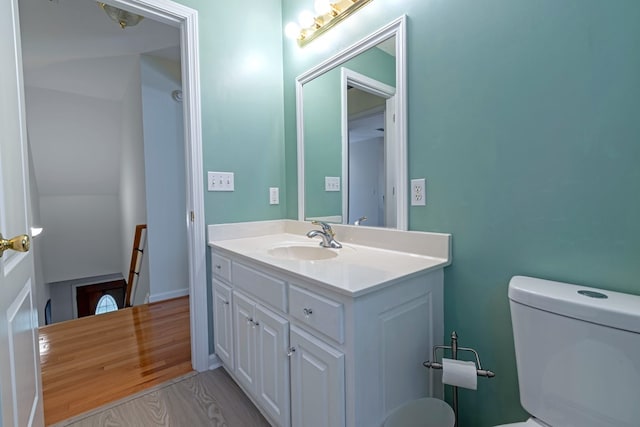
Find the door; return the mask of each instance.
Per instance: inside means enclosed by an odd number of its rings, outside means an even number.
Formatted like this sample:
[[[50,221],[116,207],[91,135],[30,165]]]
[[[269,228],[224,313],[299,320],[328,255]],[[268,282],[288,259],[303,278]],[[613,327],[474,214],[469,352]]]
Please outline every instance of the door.
[[[289,339],[288,335],[289,327],[288,321],[258,304],[255,308],[255,321],[257,332],[256,355],[257,367],[256,371],[258,378],[257,384],[258,390],[258,402],[281,427],[289,427],[290,423],[289,364],[289,359],[287,355]]]
[[[214,334],[215,352],[221,360],[229,369],[233,370],[234,366],[233,361],[233,337],[231,301],[231,289],[227,286],[213,279],[214,289]]]
[[[76,305],[78,318],[95,315],[98,303],[104,295],[109,295],[115,300],[118,309],[124,308],[125,298],[127,283],[122,279],[120,280],[112,281],[82,286],[76,288]]]
[[[291,409],[293,426],[316,427],[345,427],[345,399],[344,354],[292,324],[290,330],[290,338],[291,346],[294,350],[291,361]]]
[[[30,252],[18,252],[10,249],[5,251],[0,259],[0,425],[7,427],[44,426],[38,343],[38,338],[33,256]],[[0,204],[0,231],[5,239],[29,233],[30,227],[29,196],[24,98],[22,79],[20,36],[17,0],[0,1]],[[2,248],[11,245],[17,249],[28,250],[28,236],[10,242],[3,241]]]
[[[255,394],[256,390],[255,336],[254,309],[256,304],[240,293],[233,291],[233,306],[235,333],[235,372],[238,379],[249,393]]]

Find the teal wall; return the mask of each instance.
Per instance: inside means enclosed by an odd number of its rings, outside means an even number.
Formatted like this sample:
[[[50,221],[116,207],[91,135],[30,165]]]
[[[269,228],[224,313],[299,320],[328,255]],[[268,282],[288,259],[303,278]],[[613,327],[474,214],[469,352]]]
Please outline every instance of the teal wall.
[[[305,194],[313,197],[305,197],[305,217],[334,216],[342,216],[342,192],[325,192],[325,176],[342,177],[341,83],[341,67],[337,67],[305,84],[303,88],[303,94],[305,161]],[[393,57],[374,46],[348,61],[342,66],[392,86],[395,86],[395,61]]]
[[[208,0],[175,0],[198,11],[199,28],[202,122],[205,218],[206,224],[274,219],[282,218],[286,212],[286,193],[283,123],[282,37],[281,0],[248,0],[222,3]],[[207,171],[235,172],[235,192],[207,192]],[[214,353],[212,329],[211,288],[207,287],[209,307],[209,352]],[[269,205],[269,187],[280,187],[280,205]],[[207,281],[211,280],[210,260],[207,255]]]
[[[404,13],[408,14],[409,178],[427,178],[427,206],[410,208],[410,229],[453,233],[453,265],[445,269],[445,331],[458,331],[462,345],[477,348],[485,366],[497,372],[494,380],[479,379],[478,391],[460,391],[460,426],[481,427],[526,419],[526,414],[520,407],[507,292],[508,281],[513,275],[523,274],[640,294],[640,79],[640,2],[634,0],[603,1],[599,0],[376,0],[328,33],[301,50],[290,40],[284,42],[284,86],[288,217],[296,218],[295,77],[363,36]],[[292,21],[306,2],[283,0],[283,22]]]
[[[304,133],[305,149],[304,153],[305,175],[305,192],[308,196],[305,202],[305,218],[325,216],[339,216],[343,213],[341,207],[342,197],[341,192],[325,192],[325,176],[342,177],[342,165],[341,161],[342,153],[340,80],[340,71],[336,69],[334,73],[322,75],[305,85],[303,89]]]
[[[269,205],[269,187],[279,187],[282,195],[287,194],[284,169],[282,71],[282,29],[280,0],[250,0],[223,3],[204,0],[178,0],[178,2],[199,11],[200,67],[202,118],[203,156],[205,174],[202,178],[206,189],[206,171],[227,171],[235,173],[235,192],[205,192],[205,211],[207,224],[282,218],[286,210],[286,197],[281,197],[281,205]]]

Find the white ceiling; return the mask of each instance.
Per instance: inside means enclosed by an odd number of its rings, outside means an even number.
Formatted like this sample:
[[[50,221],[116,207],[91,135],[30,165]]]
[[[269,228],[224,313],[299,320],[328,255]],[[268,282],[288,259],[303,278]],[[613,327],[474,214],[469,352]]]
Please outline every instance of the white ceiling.
[[[374,139],[384,137],[384,112],[380,112],[375,114],[349,121],[349,143],[355,143]]]
[[[116,100],[122,99],[123,91],[121,82],[128,82],[131,75],[130,61],[124,57],[147,53],[179,61],[179,29],[144,18],[137,26],[120,29],[93,0],[19,0],[19,10],[21,22],[23,61],[26,85]],[[95,85],[96,80],[105,84]]]
[[[137,71],[138,56],[143,53],[179,61],[180,55],[179,29],[144,18],[137,26],[122,29],[92,0],[19,0],[24,76],[27,98],[29,136],[37,185],[40,195],[117,194],[119,183],[120,142],[120,124],[117,120],[121,113],[121,105],[126,89]]]

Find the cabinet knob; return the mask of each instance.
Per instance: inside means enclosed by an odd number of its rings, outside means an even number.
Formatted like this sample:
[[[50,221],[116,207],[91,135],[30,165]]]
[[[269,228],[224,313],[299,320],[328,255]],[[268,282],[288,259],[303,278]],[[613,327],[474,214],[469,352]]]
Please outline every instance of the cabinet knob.
[[[247,317],[247,323],[253,324],[253,318]]]
[[[219,270],[223,267],[222,266],[218,264],[214,266],[216,267],[215,268]]]
[[[304,314],[307,319],[312,313],[313,315],[313,310],[310,308],[304,308],[303,311]]]
[[[253,327],[259,326],[260,324],[259,322],[255,321],[251,322],[253,323]]]
[[[292,357],[294,354],[296,350],[295,347],[290,347],[287,353],[288,358],[289,357]]]
[[[223,302],[225,305],[229,305],[230,304],[229,301],[224,300]]]

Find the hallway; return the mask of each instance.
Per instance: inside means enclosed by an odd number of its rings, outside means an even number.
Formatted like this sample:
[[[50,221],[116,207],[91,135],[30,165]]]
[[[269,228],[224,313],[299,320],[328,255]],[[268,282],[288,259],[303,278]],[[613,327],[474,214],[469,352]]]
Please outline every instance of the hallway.
[[[128,308],[108,313],[41,327],[39,335],[44,403],[45,424],[50,425],[191,372],[189,305],[188,296],[170,300]]]

